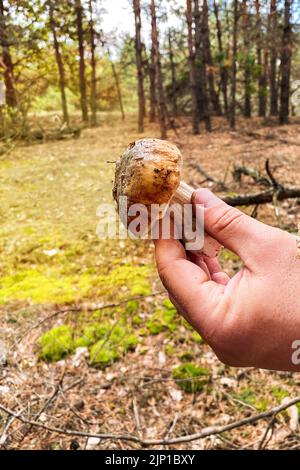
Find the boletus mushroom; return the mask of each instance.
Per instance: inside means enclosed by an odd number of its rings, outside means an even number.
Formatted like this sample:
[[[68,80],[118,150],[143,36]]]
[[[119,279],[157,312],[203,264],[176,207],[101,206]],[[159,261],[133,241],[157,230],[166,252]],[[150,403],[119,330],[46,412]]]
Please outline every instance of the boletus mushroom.
[[[117,204],[117,209],[123,222],[128,225],[134,217],[130,215],[130,207],[136,204],[143,205],[146,211],[149,222],[148,232],[153,221],[150,222],[150,218],[151,208],[153,204],[159,205],[172,206],[190,204],[192,196],[195,190],[181,180],[181,176],[182,156],[180,150],[174,145],[166,141],[158,139],[140,139],[130,144],[116,163],[115,177],[113,189],[113,196]],[[204,234],[204,246],[200,251],[207,256],[211,257],[215,257],[221,248],[220,244],[208,235]],[[128,208],[128,214],[122,214],[122,208],[120,202],[124,196],[127,200],[126,211]],[[160,217],[164,216],[160,212]]]

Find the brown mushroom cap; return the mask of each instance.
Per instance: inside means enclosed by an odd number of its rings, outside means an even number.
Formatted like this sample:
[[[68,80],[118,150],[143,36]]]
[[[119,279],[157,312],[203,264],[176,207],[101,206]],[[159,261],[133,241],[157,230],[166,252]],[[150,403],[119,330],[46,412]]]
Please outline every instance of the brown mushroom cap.
[[[116,163],[115,179],[113,189],[113,197],[118,202],[120,196],[128,196],[128,206],[138,203],[148,206],[152,204],[163,204],[169,202],[180,183],[180,168],[182,160],[182,156],[178,148],[169,142],[157,139],[141,139],[129,145],[127,149]]]

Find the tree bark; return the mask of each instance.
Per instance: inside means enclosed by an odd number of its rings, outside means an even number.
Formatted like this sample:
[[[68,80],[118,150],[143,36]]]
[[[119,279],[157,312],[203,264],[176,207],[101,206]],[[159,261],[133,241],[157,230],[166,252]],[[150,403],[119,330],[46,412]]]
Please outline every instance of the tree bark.
[[[156,75],[158,96],[158,107],[161,136],[162,140],[167,138],[166,112],[166,108],[164,92],[161,65],[161,60],[159,44],[159,39],[157,26],[156,9],[155,0],[151,0],[151,30],[152,42],[154,50],[155,64]]]
[[[175,117],[178,116],[177,98],[176,93],[177,93],[176,82],[176,65],[174,59],[174,55],[172,41],[172,36],[171,29],[169,29],[168,34],[169,54],[170,65],[171,73],[171,80],[172,98],[172,102],[173,114]]]
[[[96,47],[96,43],[95,26],[93,14],[93,0],[89,0],[89,8],[90,22],[89,26],[90,32],[90,38],[91,68],[90,100],[91,112],[91,124],[94,128],[97,124],[97,93],[96,86],[97,82],[96,73],[96,53],[95,55]]]
[[[197,92],[196,88],[197,86],[196,82],[195,65],[194,39],[193,36],[193,27],[192,4],[192,0],[186,0],[186,15],[188,30],[188,40],[189,62],[189,79],[191,91],[192,103],[192,124],[193,134],[199,134],[200,132],[198,114],[198,109]]]
[[[271,0],[270,11],[269,39],[270,49],[270,112],[271,116],[278,116],[278,94],[277,71],[277,49],[276,44],[277,32],[277,20],[278,16],[277,11],[277,0]]]
[[[202,28],[204,40],[203,48],[204,54],[205,65],[207,66],[207,70],[208,84],[210,99],[214,111],[217,116],[221,116],[222,112],[220,104],[218,95],[215,89],[215,81],[214,76],[213,63],[211,51],[210,39],[209,20],[209,9],[207,0],[203,0],[202,21]]]
[[[199,0],[194,0],[194,11],[195,33],[195,60],[196,80],[197,84],[198,104],[199,119],[203,118],[205,122],[206,130],[211,132],[211,121],[210,117],[209,104],[207,92],[207,75],[205,59],[204,46],[204,37],[202,29],[203,25],[201,19],[201,15],[199,5]]]
[[[138,114],[138,132],[142,133],[144,130],[145,104],[144,84],[143,67],[142,52],[141,29],[141,13],[140,0],[133,0],[133,5],[135,21],[135,40],[136,62],[137,67],[138,87],[138,101],[139,105]]]
[[[113,76],[115,83],[117,94],[120,110],[122,118],[122,120],[125,120],[125,113],[123,103],[123,99],[120,85],[119,76],[116,69],[115,65],[112,59],[111,58],[109,48],[107,48],[107,52],[108,56],[111,66]]]
[[[65,90],[66,86],[65,73],[63,62],[60,45],[57,37],[56,28],[56,24],[54,16],[54,5],[53,0],[49,0],[49,11],[50,27],[52,34],[56,60],[59,76],[59,82],[61,98],[62,109],[63,115],[63,121],[69,125],[69,117],[67,103],[66,92]]]
[[[260,10],[260,0],[255,0],[256,16],[256,24],[257,46],[257,53],[258,75],[258,86],[259,90],[258,94],[259,104],[259,117],[266,117],[266,75],[265,77],[266,62],[263,65],[262,56],[263,45],[262,42],[262,24]],[[266,56],[264,60],[266,61]]]
[[[78,46],[80,60],[79,67],[80,96],[81,104],[82,118],[83,122],[88,123],[87,93],[86,88],[85,63],[84,44],[83,21],[83,10],[81,0],[76,0],[75,4],[77,28]]]
[[[290,89],[291,66],[292,52],[292,37],[291,16],[291,12],[292,0],[285,0],[284,19],[284,26],[282,40],[281,63],[281,84],[280,107],[279,120],[280,124],[287,124],[289,121],[289,111]]]
[[[10,51],[9,39],[9,34],[6,23],[4,8],[3,0],[0,0],[0,42],[2,49],[3,60],[4,68],[4,79],[6,90],[6,104],[11,108],[17,107],[17,95],[15,85],[14,73],[14,69]]]
[[[250,34],[249,21],[249,15],[247,3],[247,0],[243,0],[243,23],[244,45],[245,64],[244,71],[244,106],[243,113],[246,118],[251,118],[252,111],[251,100],[251,85],[252,73],[251,69],[252,65],[251,63],[250,46],[250,39],[249,32]]]
[[[228,116],[228,93],[227,89],[228,79],[228,75],[226,67],[224,65],[225,55],[223,47],[222,34],[221,22],[219,18],[219,9],[218,4],[216,0],[214,0],[214,11],[216,20],[216,24],[218,44],[220,59],[222,62],[220,66],[220,72],[221,88],[223,97],[224,109],[225,115]]]
[[[239,21],[238,12],[238,0],[233,0],[233,17],[234,21],[233,30],[233,47],[232,70],[232,75],[231,98],[230,122],[230,127],[235,130],[236,120],[236,102],[237,80],[237,50],[238,28],[238,19]]]
[[[188,40],[189,62],[189,78],[191,91],[192,101],[192,124],[193,134],[199,134],[200,132],[198,114],[198,108],[196,84],[195,65],[195,55],[194,48],[193,27],[192,4],[192,0],[186,0],[186,15],[188,30]]]
[[[149,121],[151,122],[155,122],[156,118],[156,108],[157,104],[156,91],[156,77],[155,56],[155,51],[152,42],[151,51],[151,60],[149,72],[150,86],[150,114]]]

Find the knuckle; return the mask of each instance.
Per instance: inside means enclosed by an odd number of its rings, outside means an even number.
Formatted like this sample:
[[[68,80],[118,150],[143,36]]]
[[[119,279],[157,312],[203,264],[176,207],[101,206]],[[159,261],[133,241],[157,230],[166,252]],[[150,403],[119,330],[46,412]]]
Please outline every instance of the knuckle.
[[[215,217],[212,223],[212,229],[214,233],[218,233],[227,232],[235,230],[240,221],[244,214],[237,209],[230,207],[226,207],[224,210],[223,206],[216,215],[215,213]]]

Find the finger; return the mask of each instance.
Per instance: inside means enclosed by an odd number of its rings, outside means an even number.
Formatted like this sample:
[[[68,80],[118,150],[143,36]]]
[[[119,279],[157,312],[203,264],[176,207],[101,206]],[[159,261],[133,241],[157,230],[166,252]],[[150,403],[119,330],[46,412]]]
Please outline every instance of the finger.
[[[259,258],[261,254],[261,250],[265,250],[265,247],[269,245],[270,239],[274,234],[274,229],[248,216],[239,210],[228,205],[223,201],[207,189],[199,189],[193,195],[193,204],[203,204],[205,208],[205,230],[214,238],[227,248],[239,255],[244,262],[247,260]]]
[[[205,336],[205,332],[215,327],[212,323],[215,322],[216,317],[212,315],[216,309],[223,296],[224,287],[211,280],[208,274],[200,267],[191,262],[187,259],[185,250],[177,240],[155,240],[155,251],[158,271],[162,281],[171,296],[180,308],[180,310],[190,323]]]
[[[211,277],[211,279],[218,283],[225,285],[227,285],[230,279],[230,278],[227,273],[223,271],[217,258],[213,258],[205,257],[205,259],[204,260],[209,270]]]

